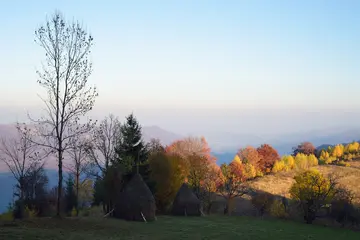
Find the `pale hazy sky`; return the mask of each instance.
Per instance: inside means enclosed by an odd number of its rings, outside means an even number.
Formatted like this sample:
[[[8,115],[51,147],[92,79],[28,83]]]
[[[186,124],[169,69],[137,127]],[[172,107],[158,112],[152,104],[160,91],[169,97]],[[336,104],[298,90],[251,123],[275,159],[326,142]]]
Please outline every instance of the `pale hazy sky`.
[[[242,131],[276,132],[346,125],[356,125],[360,115],[360,48],[360,1],[285,1],[237,1],[193,0],[165,1],[20,1],[13,0],[0,2],[0,82],[0,122],[12,122],[22,118],[25,110],[34,112],[41,107],[37,94],[40,90],[35,70],[40,67],[44,56],[41,48],[34,43],[34,32],[57,8],[70,20],[74,18],[83,22],[95,38],[92,57],[95,68],[90,82],[97,86],[100,94],[92,116],[99,118],[110,112],[122,117],[133,111],[144,125],[158,125],[175,132]]]

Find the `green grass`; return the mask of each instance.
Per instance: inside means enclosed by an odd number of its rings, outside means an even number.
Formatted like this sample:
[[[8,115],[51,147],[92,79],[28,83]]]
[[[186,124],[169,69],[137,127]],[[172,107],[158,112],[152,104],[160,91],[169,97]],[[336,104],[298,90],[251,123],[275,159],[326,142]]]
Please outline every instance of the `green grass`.
[[[13,240],[18,239],[35,240],[33,239],[72,240],[76,240],[128,239],[162,239],[166,240],[187,239],[268,239],[285,240],[316,239],[337,240],[342,239],[351,240],[360,239],[360,233],[342,229],[335,229],[277,220],[262,220],[254,218],[240,217],[213,216],[200,218],[180,217],[168,217],[162,216],[155,222],[149,223],[129,222],[113,219],[96,219],[92,218],[72,219],[35,219],[31,221],[18,222],[18,226],[0,226],[0,239]]]

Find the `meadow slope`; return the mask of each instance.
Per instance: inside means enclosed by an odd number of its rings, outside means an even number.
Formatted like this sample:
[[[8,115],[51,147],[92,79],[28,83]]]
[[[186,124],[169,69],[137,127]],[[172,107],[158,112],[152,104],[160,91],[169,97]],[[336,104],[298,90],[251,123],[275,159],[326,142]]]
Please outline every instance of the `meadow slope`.
[[[14,240],[21,239],[31,240],[38,239],[68,240],[75,239],[81,240],[124,239],[147,239],[166,240],[170,239],[174,240],[181,239],[248,239],[289,240],[318,239],[335,240],[342,239],[353,240],[360,239],[360,233],[342,229],[334,229],[310,225],[274,220],[271,221],[248,217],[232,217],[220,216],[198,217],[166,217],[162,216],[155,222],[148,223],[134,222],[128,222],[120,220],[96,218],[68,219],[59,220],[55,219],[37,219],[30,221],[20,223],[20,226],[6,227],[0,227],[0,239]]]
[[[255,179],[249,183],[250,187],[259,190],[271,193],[275,195],[279,195],[289,197],[289,190],[291,186],[294,182],[294,177],[297,172],[295,171],[290,171],[288,172],[281,172],[274,174],[267,175],[263,177]],[[359,186],[360,178],[360,160],[350,162],[351,166],[350,167],[346,167],[331,165],[321,165],[314,168],[318,169],[322,173],[326,175],[329,174],[333,174],[339,178],[339,184],[354,192],[355,196],[357,197],[356,201],[360,201],[360,190]]]

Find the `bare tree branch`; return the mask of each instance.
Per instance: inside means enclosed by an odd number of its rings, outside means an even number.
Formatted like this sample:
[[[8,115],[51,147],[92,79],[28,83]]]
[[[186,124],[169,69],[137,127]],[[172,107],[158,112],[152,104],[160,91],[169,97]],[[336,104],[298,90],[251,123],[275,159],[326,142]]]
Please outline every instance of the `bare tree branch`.
[[[32,140],[34,136],[33,130],[24,124],[17,123],[16,127],[17,131],[16,137],[12,139],[2,138],[0,144],[0,161],[4,162],[8,168],[11,172],[18,183],[20,194],[19,194],[21,201],[23,197],[24,187],[24,180],[26,175],[32,170],[42,167],[44,163],[43,160],[48,154],[44,152],[39,152],[37,147]]]
[[[120,130],[121,126],[120,121],[114,115],[110,114],[109,116],[105,118],[93,132],[92,141],[87,141],[88,144],[86,150],[88,156],[96,167],[99,168],[103,174],[109,166],[111,162],[115,156],[115,146],[117,145],[117,141],[121,138],[121,134]]]

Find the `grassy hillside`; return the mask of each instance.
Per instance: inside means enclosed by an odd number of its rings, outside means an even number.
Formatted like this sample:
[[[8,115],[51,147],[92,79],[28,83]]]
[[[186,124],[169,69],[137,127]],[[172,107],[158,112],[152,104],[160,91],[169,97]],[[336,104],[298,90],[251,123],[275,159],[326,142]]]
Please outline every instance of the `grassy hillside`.
[[[128,222],[112,219],[97,219],[91,218],[55,220],[57,219],[37,219],[32,222],[31,221],[23,222],[20,226],[14,227],[0,227],[0,239],[14,240],[19,239],[25,239],[29,240],[38,239],[52,239],[56,240],[69,239],[85,239],[89,240],[98,239],[155,239],[159,240],[164,239],[238,239],[274,239],[278,240],[320,239],[335,240],[342,239],[353,240],[360,239],[360,233],[342,229],[334,229],[296,223],[287,222],[275,220],[270,221],[247,217],[236,217],[212,216],[210,217],[159,217],[157,221],[150,223]]]
[[[271,193],[275,195],[280,195],[284,196],[289,197],[289,190],[294,181],[293,177],[294,177],[297,171],[292,171],[288,172],[280,172],[276,174],[271,174],[255,180],[250,183],[250,186],[255,189]],[[360,178],[360,161],[358,160],[356,161],[352,161],[350,167],[346,167],[331,165],[323,165],[315,167],[322,173],[327,174],[331,173],[339,176],[339,183],[355,193],[356,197],[358,198],[357,201],[360,201],[360,190],[359,186]]]

